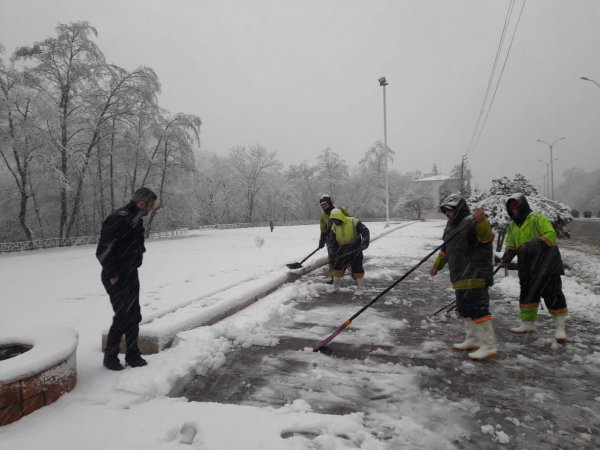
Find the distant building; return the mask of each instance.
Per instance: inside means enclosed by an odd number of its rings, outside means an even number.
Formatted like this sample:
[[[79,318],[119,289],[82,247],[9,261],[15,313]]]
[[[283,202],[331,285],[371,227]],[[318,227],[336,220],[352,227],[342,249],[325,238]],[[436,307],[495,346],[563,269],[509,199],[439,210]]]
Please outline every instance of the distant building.
[[[427,219],[431,219],[436,218],[443,219],[446,217],[439,211],[439,206],[442,200],[449,194],[460,191],[461,187],[460,179],[445,175],[435,175],[411,181],[411,188],[420,192],[427,193],[433,200],[433,205],[431,209],[423,212],[420,217]]]

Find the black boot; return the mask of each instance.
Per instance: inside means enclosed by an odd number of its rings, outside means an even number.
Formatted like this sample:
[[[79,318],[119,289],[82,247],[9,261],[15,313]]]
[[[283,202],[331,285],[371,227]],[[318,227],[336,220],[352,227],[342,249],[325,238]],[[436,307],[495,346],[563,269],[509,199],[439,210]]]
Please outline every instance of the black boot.
[[[114,371],[119,371],[124,369],[119,360],[118,357],[114,356],[105,355],[103,361],[103,365],[108,369]]]
[[[147,365],[147,361],[143,359],[140,355],[130,357],[126,357],[126,364],[131,367],[135,368],[138,367],[142,367]]]
[[[332,285],[334,281],[332,277],[331,279],[326,282],[328,285]]]

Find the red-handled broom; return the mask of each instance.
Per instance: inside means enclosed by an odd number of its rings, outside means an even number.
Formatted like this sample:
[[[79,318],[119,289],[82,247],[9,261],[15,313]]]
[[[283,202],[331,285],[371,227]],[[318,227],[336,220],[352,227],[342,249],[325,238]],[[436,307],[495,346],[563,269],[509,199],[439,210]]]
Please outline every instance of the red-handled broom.
[[[320,351],[332,341],[339,334],[352,323],[352,321],[398,284],[402,281],[437,252],[448,242],[473,223],[472,218],[463,226],[421,260],[421,261],[409,270],[400,278],[394,282],[366,305],[363,307],[356,313],[339,326],[332,334],[317,344],[313,349],[314,352]]]

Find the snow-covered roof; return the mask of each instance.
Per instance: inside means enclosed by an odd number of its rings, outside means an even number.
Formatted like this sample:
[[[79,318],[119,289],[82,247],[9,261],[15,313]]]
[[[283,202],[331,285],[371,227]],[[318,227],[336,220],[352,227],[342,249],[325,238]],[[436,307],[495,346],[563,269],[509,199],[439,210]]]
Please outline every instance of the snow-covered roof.
[[[433,175],[435,176],[431,176],[415,180],[411,181],[420,182],[441,181],[444,181],[456,179],[448,175]]]

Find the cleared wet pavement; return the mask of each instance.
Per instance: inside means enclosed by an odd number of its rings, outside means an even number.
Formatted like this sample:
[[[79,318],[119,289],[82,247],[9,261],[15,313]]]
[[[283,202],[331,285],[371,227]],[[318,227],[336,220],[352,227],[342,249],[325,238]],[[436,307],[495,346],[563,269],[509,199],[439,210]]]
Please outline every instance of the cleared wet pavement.
[[[515,298],[509,302],[499,290],[491,290],[492,309],[499,346],[499,359],[472,363],[465,354],[450,349],[452,343],[463,339],[462,323],[452,314],[430,315],[454,297],[446,273],[441,273],[434,282],[427,274],[429,262],[362,314],[332,342],[325,353],[314,353],[311,348],[411,267],[401,259],[372,259],[365,265],[367,290],[361,297],[354,296],[347,276],[342,293],[326,294],[326,278],[320,271],[298,281],[308,286],[308,293],[292,300],[293,313],[288,320],[270,321],[264,326],[279,340],[277,345],[242,348],[228,354],[226,364],[205,376],[196,377],[180,394],[191,400],[278,407],[302,398],[315,411],[332,414],[363,413],[375,436],[390,448],[411,447],[403,438],[401,427],[412,419],[428,433],[452,436],[455,447],[469,449],[496,448],[532,449],[563,448],[598,448],[600,444],[600,373],[597,365],[589,364],[588,356],[600,351],[599,325],[573,315],[567,323],[569,341],[562,346],[553,340],[553,322],[546,312],[540,313],[538,334],[514,335],[508,330],[518,319],[518,304]],[[306,438],[310,440],[312,431],[305,429]]]

